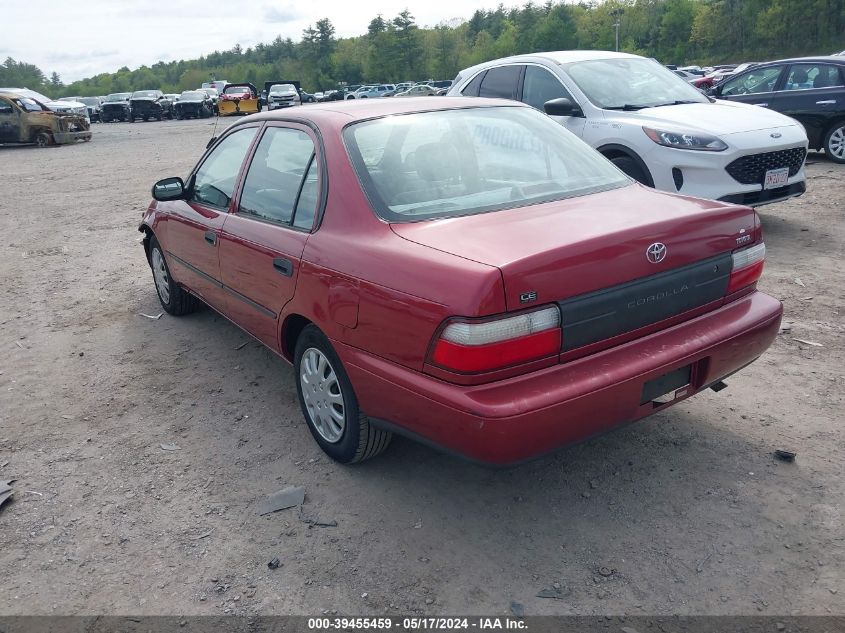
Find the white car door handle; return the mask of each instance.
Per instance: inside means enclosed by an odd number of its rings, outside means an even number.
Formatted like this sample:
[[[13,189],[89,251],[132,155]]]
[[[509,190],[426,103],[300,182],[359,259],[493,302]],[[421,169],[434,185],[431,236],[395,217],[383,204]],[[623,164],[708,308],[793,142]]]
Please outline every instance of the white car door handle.
[[[769,104],[767,103],[755,103],[757,104],[752,104],[761,107],[768,107]]]
[[[824,100],[822,101],[817,101],[816,104],[819,105],[831,105],[836,104],[836,100]]]

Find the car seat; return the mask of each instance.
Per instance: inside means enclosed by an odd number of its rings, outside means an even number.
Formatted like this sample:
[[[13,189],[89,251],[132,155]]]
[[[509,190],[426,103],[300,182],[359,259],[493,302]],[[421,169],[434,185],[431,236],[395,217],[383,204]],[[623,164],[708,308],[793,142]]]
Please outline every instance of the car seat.
[[[787,83],[786,88],[788,90],[795,90],[811,88],[813,86],[809,81],[808,73],[806,69],[802,67],[798,67],[792,71],[791,76],[792,81]]]

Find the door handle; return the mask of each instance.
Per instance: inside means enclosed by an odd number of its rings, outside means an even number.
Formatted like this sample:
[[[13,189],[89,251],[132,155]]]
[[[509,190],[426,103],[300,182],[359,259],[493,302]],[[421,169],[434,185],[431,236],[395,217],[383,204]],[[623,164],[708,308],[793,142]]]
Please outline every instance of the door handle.
[[[215,245],[217,240],[217,237],[215,233],[211,231],[206,231],[204,235],[204,237],[205,241],[211,245]]]
[[[275,258],[273,261],[273,266],[276,271],[287,277],[291,277],[293,273],[293,264],[290,260],[282,258]]]
[[[824,100],[820,101],[817,101],[816,104],[819,105],[832,105],[837,103],[837,101],[835,100]]]
[[[755,103],[757,104],[752,104],[761,107],[768,107],[769,104],[767,103]]]

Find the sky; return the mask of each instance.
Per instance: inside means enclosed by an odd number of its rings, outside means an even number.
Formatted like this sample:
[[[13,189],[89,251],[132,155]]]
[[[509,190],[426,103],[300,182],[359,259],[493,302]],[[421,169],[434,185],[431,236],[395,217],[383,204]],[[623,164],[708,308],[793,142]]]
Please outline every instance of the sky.
[[[143,65],[193,58],[218,50],[227,50],[239,43],[244,49],[261,42],[270,42],[278,35],[299,41],[303,28],[326,16],[332,21],[339,37],[364,34],[370,20],[378,14],[391,18],[407,7],[421,27],[455,19],[468,19],[477,8],[494,8],[500,0],[405,0],[395,3],[384,0],[336,0],[308,2],[297,1],[239,0],[84,0],[80,3],[61,0],[42,0],[37,2],[4,2],[0,32],[0,61],[9,57],[37,65],[48,77],[56,71],[65,83],[128,66],[131,70]]]

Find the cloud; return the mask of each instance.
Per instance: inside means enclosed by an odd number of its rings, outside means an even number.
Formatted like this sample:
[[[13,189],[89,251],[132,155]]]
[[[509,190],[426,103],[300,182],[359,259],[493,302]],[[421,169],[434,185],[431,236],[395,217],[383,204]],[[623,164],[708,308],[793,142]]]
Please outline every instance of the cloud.
[[[301,13],[297,8],[292,5],[280,7],[265,7],[263,17],[265,22],[274,23],[282,23],[294,21],[301,17]]]

